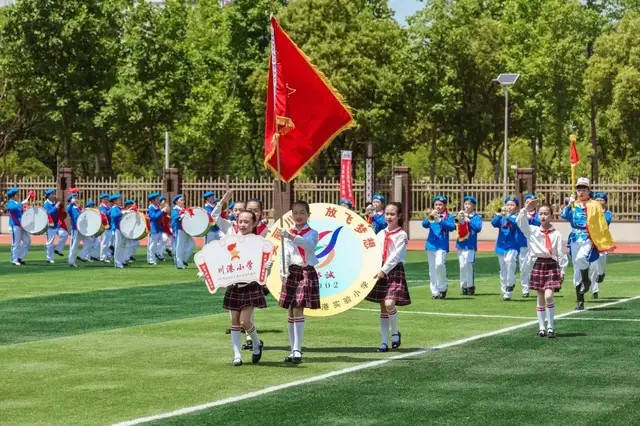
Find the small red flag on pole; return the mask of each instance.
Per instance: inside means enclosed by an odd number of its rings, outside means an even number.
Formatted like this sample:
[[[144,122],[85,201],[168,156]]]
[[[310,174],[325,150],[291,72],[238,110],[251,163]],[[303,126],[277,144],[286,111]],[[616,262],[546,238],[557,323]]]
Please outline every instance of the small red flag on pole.
[[[576,136],[574,135],[570,135],[570,161],[572,165],[575,165],[579,163],[579,156],[576,145]]]
[[[272,16],[271,21],[271,34],[272,40],[265,123],[265,167],[269,167],[282,181],[289,182],[299,174],[305,165],[312,161],[342,131],[356,124],[347,106],[342,103],[340,96],[330,84],[324,75],[314,67],[306,56],[295,44]]]

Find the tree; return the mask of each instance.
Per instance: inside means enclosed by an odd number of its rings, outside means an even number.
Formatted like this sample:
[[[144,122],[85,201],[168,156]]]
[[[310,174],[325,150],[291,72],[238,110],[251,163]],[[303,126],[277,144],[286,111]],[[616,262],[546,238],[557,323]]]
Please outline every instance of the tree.
[[[38,0],[28,1],[24,0],[6,8],[6,24],[3,28],[0,41],[6,78],[12,88],[20,111],[28,110],[31,117],[37,112],[43,125],[33,128],[28,136],[37,147],[50,169],[56,170],[58,146],[63,148],[62,162],[70,166],[87,146],[83,136],[91,128],[94,115],[102,101],[102,93],[109,84],[110,77],[113,73],[112,60],[109,50],[118,28],[119,3],[94,0]]]
[[[186,48],[187,20],[191,2],[184,0],[168,0],[161,4],[137,1],[124,10],[125,18],[121,43],[121,51],[117,66],[117,77],[113,86],[107,91],[105,103],[94,123],[109,135],[111,141],[105,154],[109,156],[114,153],[119,156],[121,163],[119,171],[124,171],[139,175],[162,175],[161,149],[157,145],[164,131],[173,129],[176,121],[184,109],[184,102],[190,91],[189,78],[191,67]],[[111,170],[112,159],[108,158],[106,163]]]

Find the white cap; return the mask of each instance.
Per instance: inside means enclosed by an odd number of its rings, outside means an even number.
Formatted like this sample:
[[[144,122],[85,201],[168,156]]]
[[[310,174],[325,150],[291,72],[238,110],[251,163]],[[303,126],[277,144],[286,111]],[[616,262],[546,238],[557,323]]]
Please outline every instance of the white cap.
[[[577,179],[576,188],[578,187],[585,186],[589,188],[590,186],[590,182],[588,178],[586,177],[580,177]]]

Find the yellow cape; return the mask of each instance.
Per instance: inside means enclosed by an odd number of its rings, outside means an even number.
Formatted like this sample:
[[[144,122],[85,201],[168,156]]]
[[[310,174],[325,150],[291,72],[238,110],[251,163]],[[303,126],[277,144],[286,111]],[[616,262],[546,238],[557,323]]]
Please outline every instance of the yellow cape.
[[[587,207],[587,230],[593,244],[600,252],[605,251],[612,251],[615,247],[612,237],[601,206],[599,202],[594,200],[590,200],[586,203]]]

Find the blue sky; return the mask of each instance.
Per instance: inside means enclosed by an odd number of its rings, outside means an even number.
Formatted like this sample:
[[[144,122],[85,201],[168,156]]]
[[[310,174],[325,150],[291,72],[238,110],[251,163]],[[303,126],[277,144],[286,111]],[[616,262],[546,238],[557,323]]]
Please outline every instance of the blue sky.
[[[414,14],[418,10],[422,9],[425,4],[417,0],[389,0],[389,4],[391,8],[395,11],[395,17],[401,24],[405,25],[407,17]]]

